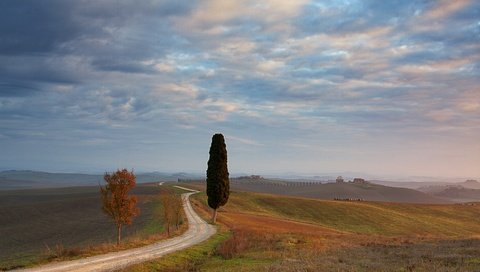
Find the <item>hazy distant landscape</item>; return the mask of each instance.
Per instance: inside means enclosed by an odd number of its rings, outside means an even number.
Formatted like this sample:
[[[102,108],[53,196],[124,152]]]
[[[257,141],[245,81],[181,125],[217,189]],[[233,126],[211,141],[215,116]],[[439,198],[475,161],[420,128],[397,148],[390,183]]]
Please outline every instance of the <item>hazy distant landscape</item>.
[[[39,188],[56,188],[76,186],[97,186],[103,182],[103,174],[90,174],[68,173],[54,173],[34,171],[24,170],[8,170],[0,172],[0,190],[28,189]],[[143,173],[137,174],[137,182],[142,183],[158,181],[176,181],[179,179],[189,179],[198,178],[200,175],[195,175],[183,173],[174,173],[172,174],[156,172],[149,173]]]
[[[279,178],[271,179],[253,175],[245,175],[232,179],[231,186],[233,190],[242,191],[259,192],[324,199],[332,199],[336,198],[345,199],[360,199],[370,201],[401,202],[410,203],[444,203],[480,201],[480,182],[473,180],[448,183],[444,181],[408,182],[401,182],[374,180],[363,183],[357,183],[346,181],[342,183],[337,183],[333,180],[329,179],[323,181],[318,178],[310,180],[306,179],[283,179]],[[30,171],[11,171],[0,171],[0,190],[32,189],[39,188],[58,188],[76,186],[97,186],[103,181],[103,175],[64,173],[54,173]],[[171,181],[193,181],[202,182],[199,174],[150,172],[137,174],[137,181],[141,183]]]

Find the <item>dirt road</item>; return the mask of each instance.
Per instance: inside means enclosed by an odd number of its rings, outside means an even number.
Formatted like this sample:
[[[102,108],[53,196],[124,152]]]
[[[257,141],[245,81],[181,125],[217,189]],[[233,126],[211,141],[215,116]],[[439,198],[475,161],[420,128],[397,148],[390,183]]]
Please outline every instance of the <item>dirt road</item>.
[[[64,271],[113,271],[127,266],[132,264],[139,263],[160,257],[167,254],[186,248],[199,243],[207,239],[217,231],[214,226],[210,225],[198,216],[192,208],[189,199],[190,195],[196,193],[196,191],[188,193],[182,194],[184,210],[188,220],[188,230],[182,235],[166,240],[161,241],[144,247],[131,249],[127,250],[89,257],[77,260],[61,262],[49,264],[35,268],[20,270],[19,271],[51,272]],[[181,188],[186,190],[193,191],[185,188]]]

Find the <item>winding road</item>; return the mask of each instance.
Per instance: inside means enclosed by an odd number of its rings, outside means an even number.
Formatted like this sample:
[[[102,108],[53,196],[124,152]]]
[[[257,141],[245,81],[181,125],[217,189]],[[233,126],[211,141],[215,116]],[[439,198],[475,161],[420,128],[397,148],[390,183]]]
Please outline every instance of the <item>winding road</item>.
[[[160,241],[150,245],[138,248],[131,249],[100,255],[69,261],[53,263],[33,268],[21,270],[16,271],[54,272],[63,271],[112,271],[120,269],[130,265],[143,262],[154,259],[179,250],[184,249],[199,243],[207,239],[216,232],[216,228],[203,220],[193,209],[189,200],[189,196],[198,192],[179,186],[174,186],[192,192],[182,194],[183,204],[184,209],[188,222],[188,230],[181,235],[167,240]]]

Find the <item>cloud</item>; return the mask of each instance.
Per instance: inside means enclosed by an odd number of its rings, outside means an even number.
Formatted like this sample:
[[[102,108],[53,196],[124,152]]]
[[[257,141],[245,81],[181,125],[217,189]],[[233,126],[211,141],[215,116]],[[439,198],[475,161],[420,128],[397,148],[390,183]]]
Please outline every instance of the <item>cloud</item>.
[[[0,55],[20,55],[50,52],[55,49],[63,43],[75,38],[80,29],[74,21],[71,6],[67,1],[50,1],[50,3],[34,1],[24,1],[20,2],[8,0],[2,2],[0,8],[0,33],[2,33],[2,39],[0,39]]]
[[[242,137],[237,137],[229,135],[226,136],[227,140],[232,140],[236,142],[238,142],[245,145],[256,146],[262,146],[262,144],[261,144],[256,141],[248,139],[240,138]]]
[[[141,63],[129,62],[116,62],[112,60],[108,60],[96,59],[91,64],[95,69],[103,71],[109,71],[127,73],[155,73],[154,68],[148,65],[145,65]]]
[[[429,20],[434,20],[443,19],[452,15],[453,14],[466,8],[472,1],[468,0],[450,1],[443,0],[441,1],[437,1],[434,6],[423,15],[423,17]]]
[[[0,2],[0,115],[2,134],[18,146],[14,139],[48,141],[49,137],[63,143],[83,141],[88,146],[100,146],[104,143],[122,143],[134,149],[133,139],[140,143],[188,142],[190,150],[201,150],[192,143],[214,131],[222,130],[243,146],[260,147],[263,151],[278,155],[274,149],[280,146],[295,146],[333,144],[332,150],[345,150],[345,143],[380,137],[385,144],[401,136],[407,139],[426,139],[439,133],[448,133],[471,143],[469,135],[479,132],[480,27],[477,12],[480,6],[476,1],[239,1],[100,1],[7,1]],[[244,151],[255,152],[253,148]]]

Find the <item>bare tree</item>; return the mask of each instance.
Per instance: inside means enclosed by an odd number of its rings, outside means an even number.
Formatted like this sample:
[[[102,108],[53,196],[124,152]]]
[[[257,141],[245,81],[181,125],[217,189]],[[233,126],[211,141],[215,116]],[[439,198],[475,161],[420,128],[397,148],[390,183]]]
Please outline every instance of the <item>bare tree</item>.
[[[182,206],[183,202],[181,196],[177,194],[171,189],[163,189],[160,194],[161,194],[161,199],[163,207],[163,212],[165,225],[167,230],[167,233],[170,237],[172,226],[175,226],[175,229],[178,229],[182,220]]]
[[[173,220],[173,212],[172,208],[173,202],[172,194],[171,190],[166,189],[162,189],[160,193],[161,195],[161,199],[163,207],[163,215],[164,223],[167,229],[167,233],[169,237],[170,235],[170,227]]]
[[[182,221],[182,215],[183,201],[181,195],[175,194],[174,195],[174,203],[173,210],[175,221],[176,229],[178,229]]]

